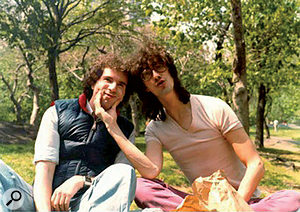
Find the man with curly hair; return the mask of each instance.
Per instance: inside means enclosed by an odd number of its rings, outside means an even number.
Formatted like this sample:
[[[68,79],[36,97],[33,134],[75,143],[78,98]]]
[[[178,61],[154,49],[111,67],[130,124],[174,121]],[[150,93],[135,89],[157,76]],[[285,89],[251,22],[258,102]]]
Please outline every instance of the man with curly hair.
[[[0,166],[1,193],[10,188],[21,188],[24,204],[17,210],[28,210],[47,211],[129,211],[130,205],[134,197],[136,181],[135,173],[131,164],[127,159],[123,151],[123,147],[119,142],[124,140],[134,146],[134,127],[127,119],[119,115],[118,109],[128,98],[131,92],[129,84],[130,78],[129,73],[124,66],[124,62],[119,55],[110,53],[99,57],[84,79],[84,93],[78,99],[58,100],[44,113],[36,139],[34,160],[36,172],[33,191],[18,175],[1,161]],[[9,211],[7,207],[1,202],[3,211]]]
[[[142,44],[136,53],[132,55],[131,70],[134,78],[135,88],[142,102],[142,108],[146,118],[151,119],[145,130],[146,151],[144,163],[148,165],[148,169],[137,168],[144,178],[138,178],[135,202],[139,207],[146,208],[158,207],[166,211],[174,210],[187,194],[171,187],[156,178],[159,174],[163,166],[163,148],[168,150],[191,184],[196,178],[209,176],[218,170],[223,170],[229,182],[237,191],[244,200],[250,203],[260,195],[257,187],[264,174],[264,164],[238,118],[229,106],[220,99],[208,96],[191,94],[181,85],[173,59],[165,49],[151,41],[147,41]],[[293,211],[300,207],[300,193],[293,191],[282,191],[274,194],[250,206],[256,211]]]

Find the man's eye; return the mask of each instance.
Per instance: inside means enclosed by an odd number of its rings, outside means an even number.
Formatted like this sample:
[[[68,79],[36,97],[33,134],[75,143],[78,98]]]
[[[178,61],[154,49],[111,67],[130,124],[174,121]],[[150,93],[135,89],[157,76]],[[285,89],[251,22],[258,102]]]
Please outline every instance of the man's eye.
[[[126,85],[122,83],[120,83],[117,85],[121,88],[124,88]]]
[[[105,78],[104,80],[108,82],[112,82],[112,79],[110,78]]]

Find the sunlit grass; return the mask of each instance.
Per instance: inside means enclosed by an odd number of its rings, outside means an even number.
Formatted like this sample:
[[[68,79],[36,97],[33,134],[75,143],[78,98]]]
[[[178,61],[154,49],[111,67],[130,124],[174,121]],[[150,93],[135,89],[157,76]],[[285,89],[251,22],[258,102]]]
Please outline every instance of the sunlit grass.
[[[297,185],[300,185],[300,173],[292,170],[292,169],[281,166],[276,165],[272,162],[268,161],[267,159],[263,158],[264,163],[265,167],[265,174],[263,178],[260,183],[260,185],[265,186],[273,190],[292,189]]]
[[[32,162],[33,161],[34,145],[34,144],[35,143],[31,142],[25,145],[23,144],[1,144],[0,147],[0,153],[1,153],[0,157],[4,162],[15,170],[27,183],[31,184],[33,183],[34,173],[34,166]]]
[[[277,131],[277,132],[271,127],[270,129],[269,127],[270,134],[271,136],[280,137],[288,139],[291,139],[295,141],[299,141],[300,143],[300,129],[288,128],[279,128]],[[255,133],[256,128],[252,127],[250,129],[250,135],[251,139],[254,139]],[[266,137],[266,132],[264,134]]]
[[[291,139],[296,141],[300,141],[300,129],[296,129],[286,128],[288,129],[282,128],[284,129],[281,128],[280,127],[276,133],[272,128],[270,132],[272,136],[280,137],[284,137],[291,138]]]
[[[266,148],[258,150],[264,161],[266,170],[264,178],[261,181],[260,185],[268,188],[272,190],[292,189],[300,185],[300,171],[294,171],[289,167],[285,167],[272,160],[276,155],[290,160],[296,162],[300,162],[300,152],[293,152],[269,148]],[[32,142],[26,144],[0,144],[1,159],[15,170],[24,180],[30,184],[32,184],[34,177],[34,165],[32,164],[34,148],[34,143]],[[160,179],[173,186],[178,187],[185,191],[190,191],[189,183],[168,152],[164,151],[164,165],[162,171],[158,177]],[[281,132],[280,131],[272,135],[292,138],[289,136],[297,136],[300,130],[295,130],[287,129]],[[144,137],[138,137],[136,140],[136,144],[139,149],[144,152],[145,150],[145,146]],[[133,203],[131,209],[137,209],[137,206]],[[137,176],[140,176],[138,172],[136,170]]]

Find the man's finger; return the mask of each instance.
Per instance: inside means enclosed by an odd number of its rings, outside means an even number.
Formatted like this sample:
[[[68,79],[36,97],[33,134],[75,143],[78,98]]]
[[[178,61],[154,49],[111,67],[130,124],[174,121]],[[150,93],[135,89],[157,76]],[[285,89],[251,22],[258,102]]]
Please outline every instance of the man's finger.
[[[65,203],[65,211],[69,211],[69,206],[71,198],[70,196],[66,196],[65,201],[64,205]]]
[[[51,205],[55,210],[59,209],[57,207],[57,201],[56,200],[57,196],[56,192],[54,192],[51,198]]]
[[[94,101],[95,108],[96,107],[101,107],[101,104],[102,94],[99,90],[96,95],[96,97]]]
[[[61,196],[60,194],[59,207],[61,211],[65,211],[65,204],[66,194],[62,194]]]

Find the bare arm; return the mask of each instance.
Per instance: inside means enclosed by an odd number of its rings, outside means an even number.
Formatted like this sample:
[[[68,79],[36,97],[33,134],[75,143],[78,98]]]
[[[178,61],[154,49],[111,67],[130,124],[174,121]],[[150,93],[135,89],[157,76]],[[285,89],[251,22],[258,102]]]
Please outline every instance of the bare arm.
[[[147,156],[140,151],[137,147],[128,140],[119,127],[116,121],[117,119],[116,107],[120,102],[121,100],[116,101],[114,105],[110,109],[106,111],[101,107],[100,103],[102,93],[98,92],[94,102],[95,108],[95,114],[104,122],[106,126],[108,131],[117,143],[127,158],[139,172],[143,177],[151,179],[155,178],[159,173],[161,169],[161,164],[162,162],[158,160],[159,157],[162,158],[162,154],[161,149],[158,145],[153,145],[147,146]],[[151,160],[154,159],[154,161]],[[155,142],[150,142],[153,143]],[[154,149],[151,148],[156,148]]]
[[[51,198],[51,205],[54,210],[59,211],[69,211],[69,206],[71,198],[84,186],[84,177],[79,175],[75,175],[67,180],[65,182],[55,189]]]
[[[225,138],[231,143],[235,152],[239,158],[245,165],[247,167],[246,172],[241,182],[239,187],[238,192],[245,200],[245,201],[249,201],[252,195],[259,183],[264,174],[264,167],[263,162],[260,157],[256,150],[254,145],[247,134],[243,128],[238,129],[225,134]]]
[[[84,176],[74,176],[70,178],[57,188],[55,190],[52,196],[52,183],[56,164],[52,162],[45,161],[41,161],[36,163],[36,173],[34,187],[34,198],[37,211],[51,211],[55,210],[60,211],[69,211],[69,204],[72,197],[76,194],[79,189],[83,187],[84,181]]]
[[[146,156],[133,144],[128,140],[122,132],[117,124],[117,123],[106,126],[107,127],[108,131],[112,136],[118,144],[120,148],[124,153],[127,158],[139,172],[142,176],[143,177],[151,179],[155,178],[160,172],[161,171],[162,157],[162,153],[160,145],[155,143],[156,142],[151,142],[147,145]]]
[[[34,191],[33,189],[34,199],[37,211],[51,211],[51,205],[50,200],[52,192],[52,182],[56,164],[52,162],[40,161],[41,162],[37,162],[35,170],[36,174],[35,173]]]

